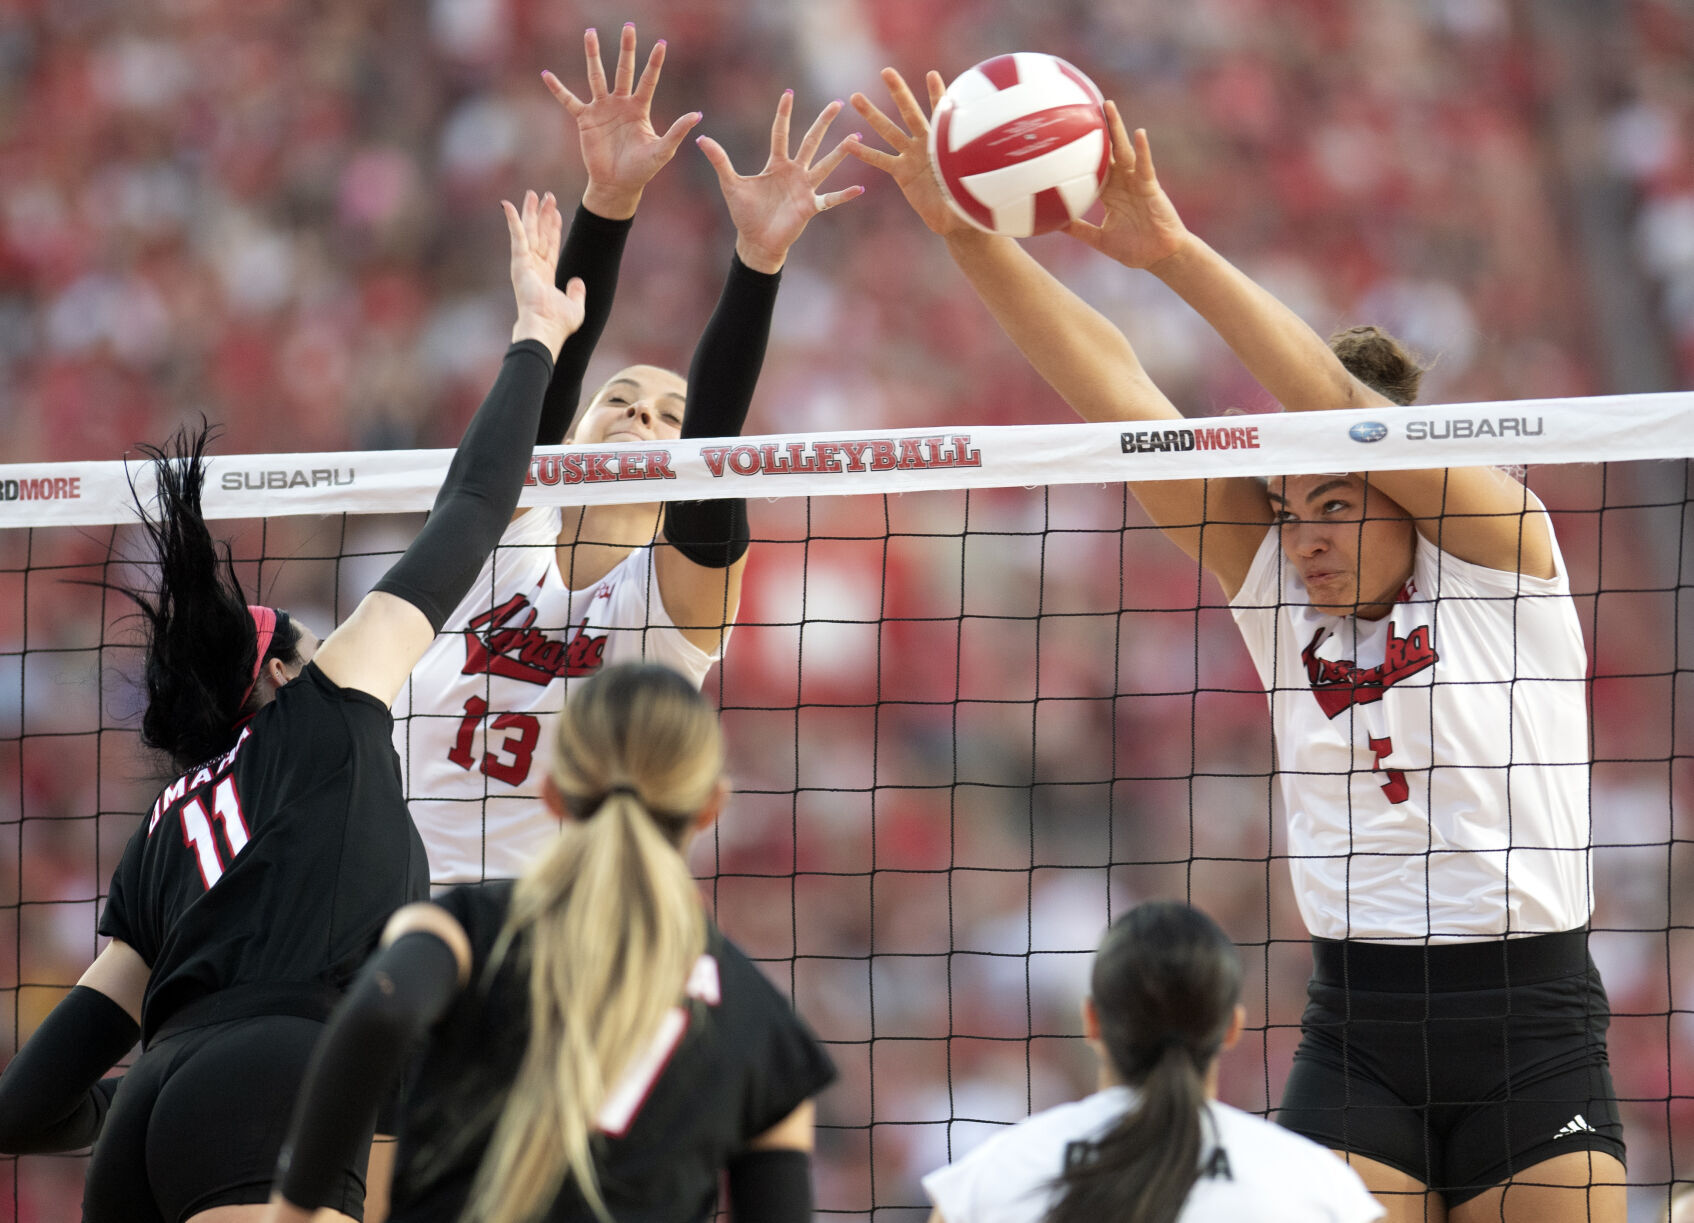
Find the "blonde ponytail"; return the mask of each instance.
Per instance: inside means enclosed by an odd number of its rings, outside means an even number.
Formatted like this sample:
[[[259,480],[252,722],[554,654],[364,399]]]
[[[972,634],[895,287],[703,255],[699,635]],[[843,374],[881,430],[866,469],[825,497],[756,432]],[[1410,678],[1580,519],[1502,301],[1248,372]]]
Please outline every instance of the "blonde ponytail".
[[[697,813],[713,799],[722,767],[722,737],[712,710],[685,679],[663,667],[634,665],[607,668],[574,692],[560,720],[552,776],[571,814],[557,843],[519,879],[495,958],[517,953],[528,963],[530,1033],[525,1056],[482,1162],[465,1219],[471,1223],[528,1223],[544,1214],[569,1176],[599,1217],[609,1220],[594,1168],[595,1118],[624,1070],[652,1042],[667,1011],[681,999],[687,978],[705,946],[705,919],[697,888],[679,849]]]

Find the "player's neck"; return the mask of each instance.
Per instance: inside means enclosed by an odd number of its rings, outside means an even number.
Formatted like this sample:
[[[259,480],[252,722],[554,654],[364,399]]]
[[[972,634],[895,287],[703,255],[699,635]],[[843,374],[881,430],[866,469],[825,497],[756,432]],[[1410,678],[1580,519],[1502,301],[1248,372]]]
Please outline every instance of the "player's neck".
[[[1098,1070],[1096,1090],[1103,1091],[1113,1087],[1124,1086],[1123,1080],[1117,1074],[1108,1060],[1102,1058]],[[1203,1081],[1204,1095],[1207,1100],[1216,1100],[1219,1083],[1219,1061],[1215,1057],[1207,1067]]]
[[[580,590],[603,578],[636,548],[648,545],[656,535],[662,506],[658,503],[587,507],[565,507],[561,514],[561,527],[556,546],[558,569],[568,589]]]
[[[561,549],[577,544],[587,544],[628,549],[649,544],[657,534],[662,510],[661,502],[562,508],[558,544]]]

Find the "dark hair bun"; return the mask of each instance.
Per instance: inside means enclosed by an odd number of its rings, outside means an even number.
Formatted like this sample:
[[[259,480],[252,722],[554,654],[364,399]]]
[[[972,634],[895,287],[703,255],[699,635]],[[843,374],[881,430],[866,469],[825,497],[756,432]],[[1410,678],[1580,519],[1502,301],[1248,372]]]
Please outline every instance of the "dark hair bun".
[[[1407,405],[1416,401],[1422,377],[1429,367],[1420,363],[1414,355],[1390,334],[1376,326],[1357,326],[1338,332],[1329,338],[1329,346],[1349,372],[1396,404]]]

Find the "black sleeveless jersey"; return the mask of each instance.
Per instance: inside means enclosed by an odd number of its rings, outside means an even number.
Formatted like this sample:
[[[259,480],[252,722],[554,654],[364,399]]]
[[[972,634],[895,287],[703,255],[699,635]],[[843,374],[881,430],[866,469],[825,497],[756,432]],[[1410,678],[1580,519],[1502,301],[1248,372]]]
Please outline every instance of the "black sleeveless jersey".
[[[114,875],[99,931],[132,945],[152,969],[143,1004],[143,1041],[149,1043],[169,1018],[213,995],[245,1000],[244,1014],[326,1012],[372,951],[387,919],[400,905],[429,896],[426,852],[404,803],[388,708],[366,692],[338,687],[311,663],[245,724],[233,749],[168,785],[130,840]]]
[[[647,1057],[614,1089],[600,1115],[597,1173],[610,1214],[621,1223],[697,1223],[713,1215],[721,1171],[756,1136],[768,1130],[834,1079],[834,1067],[814,1036],[758,968],[714,927],[709,927],[707,951]],[[465,927],[474,953],[471,981],[433,1031],[422,1057],[415,1063],[401,1120],[391,1223],[451,1223],[460,1217],[496,1121],[520,1067],[528,1037],[527,973],[518,947],[491,974],[490,956],[508,912],[513,883],[503,882],[456,888],[435,899]],[[574,1185],[567,1184],[544,1218],[549,1223],[594,1223],[595,1217]]]

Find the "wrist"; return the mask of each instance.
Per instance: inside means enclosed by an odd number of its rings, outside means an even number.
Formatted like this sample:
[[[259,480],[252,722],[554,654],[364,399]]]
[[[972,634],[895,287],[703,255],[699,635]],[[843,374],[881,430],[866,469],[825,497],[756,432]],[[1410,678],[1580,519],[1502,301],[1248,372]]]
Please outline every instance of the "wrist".
[[[581,202],[584,208],[602,218],[609,220],[628,220],[634,216],[643,193],[643,188],[628,189],[596,183],[591,180],[584,191]]]
[[[738,236],[735,248],[735,253],[742,263],[751,270],[769,275],[779,272],[785,262],[787,248],[776,251],[760,247],[750,242],[744,236]]]
[[[546,347],[555,363],[569,334],[569,329],[562,323],[531,315],[520,314],[511,334],[511,342],[515,344],[528,340],[536,341]]]
[[[1175,251],[1146,266],[1147,270],[1172,287],[1179,281],[1196,271],[1213,252],[1205,242],[1192,233],[1185,233]]]

